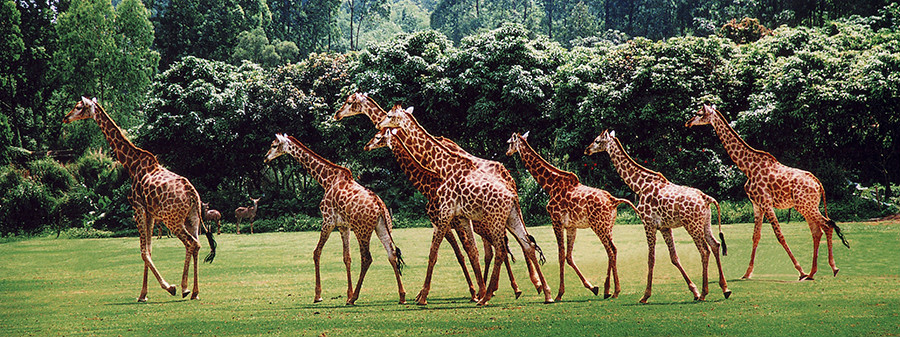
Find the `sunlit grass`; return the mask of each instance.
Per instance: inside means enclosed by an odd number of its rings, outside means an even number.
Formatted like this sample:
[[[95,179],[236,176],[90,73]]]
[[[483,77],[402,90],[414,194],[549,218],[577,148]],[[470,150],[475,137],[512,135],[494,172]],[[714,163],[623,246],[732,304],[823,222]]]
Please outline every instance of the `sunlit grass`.
[[[647,247],[641,226],[618,224],[614,231],[623,289],[619,299],[604,300],[582,287],[571,267],[566,269],[567,291],[561,303],[545,305],[528,280],[520,249],[512,247],[520,262],[513,265],[523,296],[515,300],[504,272],[498,293],[488,307],[480,308],[469,302],[463,277],[448,245],[442,245],[428,307],[412,305],[424,278],[431,228],[395,229],[394,237],[407,263],[403,279],[410,304],[398,306],[396,284],[383,249],[374,237],[371,248],[374,260],[356,306],[346,307],[346,282],[339,233],[333,233],[323,253],[323,302],[314,304],[312,251],[319,235],[315,232],[217,236],[220,251],[215,263],[201,265],[200,301],[191,301],[167,295],[150,275],[149,303],[136,303],[143,271],[136,238],[80,239],[39,238],[0,244],[0,335],[250,335],[273,334],[294,336],[469,335],[895,335],[900,331],[900,229],[897,224],[843,223],[853,249],[835,246],[839,275],[832,278],[822,243],[816,282],[796,282],[797,273],[766,224],[752,281],[739,280],[748,263],[752,224],[723,225],[730,252],[723,260],[727,280],[734,294],[726,301],[717,286],[714,265],[710,269],[710,294],[705,302],[694,302],[678,272],[669,261],[664,244],[659,240],[653,292],[649,306],[637,303],[645,288]],[[607,255],[593,232],[581,230],[575,248],[575,260],[593,284],[602,286]],[[184,256],[183,245],[175,238],[154,239],[154,261],[167,281],[178,285]],[[555,240],[549,226],[530,227],[548,258],[543,270],[555,297],[559,282]],[[811,248],[809,230],[803,222],[783,226],[789,244],[806,271],[810,268]],[[694,282],[700,284],[699,256],[685,231],[675,230],[678,253]],[[359,257],[355,241],[352,237],[353,275],[357,276]]]

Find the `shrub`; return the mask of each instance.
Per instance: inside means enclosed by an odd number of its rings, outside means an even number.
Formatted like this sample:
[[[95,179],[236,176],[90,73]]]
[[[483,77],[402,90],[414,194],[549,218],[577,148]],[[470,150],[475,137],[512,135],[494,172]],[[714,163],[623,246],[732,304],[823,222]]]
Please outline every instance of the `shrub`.
[[[57,202],[50,192],[37,182],[23,177],[19,171],[6,167],[0,173],[0,186],[5,187],[0,193],[0,235],[4,236],[8,234],[20,234],[31,235],[39,233],[44,228],[45,224],[50,223],[52,219],[52,212]]]

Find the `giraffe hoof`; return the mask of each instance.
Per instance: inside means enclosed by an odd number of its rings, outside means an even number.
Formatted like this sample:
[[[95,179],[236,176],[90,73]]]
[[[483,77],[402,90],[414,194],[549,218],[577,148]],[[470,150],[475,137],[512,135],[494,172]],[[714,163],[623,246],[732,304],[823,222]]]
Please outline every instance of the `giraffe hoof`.
[[[732,292],[731,290],[727,290],[724,292],[724,296],[726,300],[727,299],[731,296]]]
[[[515,298],[517,299],[522,295],[522,291],[518,290],[520,291],[515,291]]]
[[[139,297],[137,300],[137,302],[142,303],[146,303],[148,299],[147,297]]]
[[[172,296],[175,296],[176,294],[176,287],[174,286],[170,286],[170,287],[166,289]]]
[[[840,269],[838,268],[833,271],[833,276],[836,276],[838,273]]]
[[[547,299],[542,303],[547,304],[551,304],[556,302],[552,299]]]
[[[323,298],[319,297],[318,297],[316,298],[315,298],[313,303],[318,303],[323,301]]]
[[[613,296],[610,294],[604,294],[604,299],[608,299],[609,298]]]
[[[190,293],[191,295],[191,291],[184,290],[183,292],[182,290],[182,297],[184,298],[188,296]],[[193,300],[193,297],[192,298]]]
[[[599,287],[598,286],[594,286],[594,287],[590,289],[596,297],[597,294],[598,296],[599,291]],[[605,298],[609,296],[608,294],[604,296],[606,297]]]

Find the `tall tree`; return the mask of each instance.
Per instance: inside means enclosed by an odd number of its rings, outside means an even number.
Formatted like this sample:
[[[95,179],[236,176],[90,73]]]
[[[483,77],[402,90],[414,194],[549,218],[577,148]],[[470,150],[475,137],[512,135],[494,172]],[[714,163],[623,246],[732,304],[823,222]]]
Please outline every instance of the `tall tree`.
[[[152,78],[155,73],[160,58],[158,52],[151,49],[154,38],[153,27],[149,20],[150,11],[139,0],[124,0],[116,7],[115,36],[119,59],[114,66],[116,70],[114,74],[116,94],[121,102],[120,111],[138,111],[145,100]]]
[[[25,51],[25,46],[19,26],[21,22],[21,15],[17,9],[14,0],[3,0],[0,4],[0,103],[0,110],[11,110],[9,103],[14,98],[18,84],[22,80],[21,61],[22,55]]]
[[[359,50],[359,40],[362,26],[369,20],[382,19],[388,17],[390,13],[390,5],[388,0],[347,0],[347,6],[350,16],[350,29],[349,33],[350,49],[355,50]]]
[[[58,80],[66,92],[78,95],[92,95],[104,99],[111,86],[112,75],[116,70],[114,66],[117,55],[116,44],[113,32],[113,24],[115,16],[110,0],[73,0],[68,11],[59,15],[58,23],[56,27],[59,38],[59,48],[53,55],[53,68]]]

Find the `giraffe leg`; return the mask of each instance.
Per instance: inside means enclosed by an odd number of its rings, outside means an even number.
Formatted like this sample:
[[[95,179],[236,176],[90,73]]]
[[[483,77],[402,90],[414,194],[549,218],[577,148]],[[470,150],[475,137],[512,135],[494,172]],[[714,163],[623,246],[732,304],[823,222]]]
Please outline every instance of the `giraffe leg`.
[[[710,250],[705,237],[705,233],[702,232],[690,233],[701,257],[702,279],[701,293],[699,299],[701,301],[705,300],[706,295],[709,293],[709,282],[708,269],[710,253]]]
[[[469,290],[471,297],[471,301],[475,302],[476,291],[473,284],[465,262],[465,257],[464,257],[456,239],[449,230],[445,236],[446,240],[450,245],[453,250],[459,264],[465,277]],[[457,231],[457,235],[460,235],[459,229]]]
[[[639,302],[642,303],[647,303],[647,301],[651,295],[653,275],[653,271],[655,262],[656,231],[655,227],[652,227],[651,222],[644,219],[645,227],[645,232],[648,245],[648,263],[647,284],[644,295],[642,297]]]
[[[712,232],[711,224],[705,228],[705,239],[706,243],[710,246],[713,254],[715,258],[719,275],[719,285],[723,292],[725,299],[729,298],[732,292],[728,289],[727,282],[724,277],[722,266],[720,259],[720,248],[721,244],[715,238]]]
[[[368,235],[359,235],[357,236],[361,258],[361,267],[356,287],[352,297],[348,298],[347,305],[353,305],[358,298],[366,274],[372,262],[372,259],[370,251],[370,237],[371,233]]]
[[[789,247],[783,235],[779,224],[773,208],[769,207],[764,210],[767,218],[769,218],[771,222],[772,228],[776,236],[777,241],[782,245],[795,267],[795,269],[800,273],[799,280],[803,280],[807,279],[809,275],[803,272],[802,268]]]
[[[566,259],[569,266],[572,267],[581,281],[584,287],[592,291],[596,296],[599,291],[599,287],[594,286],[588,281],[580,270],[575,263],[573,257],[574,245],[576,237],[576,228],[570,227],[566,228],[567,232],[567,246]]]
[[[493,260],[494,254],[493,246],[486,237],[482,236],[482,242],[484,251],[483,264],[485,267],[483,271],[483,278],[488,280],[489,272],[489,268],[488,268]]]
[[[689,289],[694,296],[694,300],[703,300],[704,296],[701,295],[696,286],[690,279],[680,262],[676,250],[671,228],[661,228],[660,231],[668,248],[671,262],[679,271],[687,284]]]
[[[824,231],[825,233],[828,252],[828,262],[833,272],[833,276],[836,276],[840,269],[836,267],[833,252],[833,244],[832,237],[834,229],[827,225],[824,226]]]
[[[140,244],[142,255],[144,255],[145,249],[147,254],[150,254],[150,246],[148,245],[148,241],[145,234],[146,230],[144,226],[144,214],[137,209],[135,209],[135,213],[134,220],[136,221],[139,232]],[[147,302],[148,284],[148,272],[149,266],[145,261],[143,271],[143,277],[142,288],[140,294],[138,298],[138,302]]]
[[[498,237],[490,239],[490,240],[496,250],[497,250],[493,270],[486,294],[478,301],[477,305],[482,306],[486,305],[487,303],[492,297],[494,293],[498,288],[499,280],[499,275],[503,266],[503,264],[507,257],[507,253],[503,246],[500,246],[504,244],[503,239]],[[505,237],[505,232],[503,234]]]
[[[333,223],[324,219],[321,228],[319,240],[313,254],[316,280],[315,283],[315,291],[314,304],[324,300],[321,296],[322,290],[321,286],[320,265],[320,259],[323,247],[330,235],[334,227]]]
[[[439,225],[434,227],[434,231],[432,241],[426,273],[426,277],[422,288],[416,298],[417,305],[427,305],[427,298],[430,288],[432,275],[435,263],[437,258],[439,247],[447,230],[446,226]]]
[[[553,218],[553,230],[557,241],[558,253],[559,279],[560,277],[559,285],[559,289],[555,301],[560,301],[562,297],[565,292],[565,265],[566,257],[565,238],[563,235],[563,225]]]
[[[551,297],[549,286],[545,279],[536,256],[537,245],[532,236],[528,234],[521,216],[521,210],[517,208],[519,204],[515,204],[510,209],[506,221],[506,227],[514,236],[522,248],[527,264],[529,261],[529,275],[533,284],[539,289],[539,293],[543,293],[545,298],[544,303],[553,303],[554,301]]]
[[[461,222],[462,232],[457,231],[458,234],[462,233],[460,238],[463,248],[466,252],[478,285],[478,290],[473,298],[476,302],[487,292],[486,288],[485,277],[482,277],[481,268],[479,261],[477,246],[474,240],[475,236],[473,225],[479,225],[479,223],[474,223],[465,218]]]
[[[392,238],[391,234],[387,228],[383,219],[380,219],[376,227],[375,228],[376,234],[386,250],[389,262],[393,268],[397,284],[399,296],[399,304],[406,304],[405,296],[406,292],[401,279],[400,264],[401,260]]]
[[[350,252],[349,237],[349,228],[339,226],[338,229],[341,235],[343,251],[343,261],[345,265],[347,280],[347,299],[353,298],[354,291],[352,282],[351,269],[352,260]]]
[[[217,219],[216,222],[216,227],[217,235],[220,235],[221,233],[221,228],[220,219]]]
[[[514,291],[516,299],[518,299],[522,293],[517,283],[510,264],[511,257],[508,255],[512,253],[510,253],[508,247],[508,239],[506,239],[506,235],[504,234],[504,247],[508,253],[507,258],[504,262],[507,271],[508,277],[510,281],[511,287]]]
[[[142,234],[142,259],[144,260],[145,266],[149,268],[159,283],[162,288],[174,296],[176,293],[176,285],[171,285],[163,279],[154,264],[151,257],[151,245],[153,221],[149,216],[145,216]],[[143,296],[146,300],[146,295]]]
[[[236,223],[236,234],[241,234],[240,231],[240,226],[241,218],[237,218]]]
[[[761,233],[762,223],[764,219],[764,213],[761,207],[754,200],[752,203],[754,212],[754,229],[752,237],[752,246],[750,259],[748,267],[745,273],[742,277],[742,279],[751,279],[754,268],[755,257],[757,250],[758,244],[761,238]]]
[[[617,298],[620,291],[620,285],[617,270],[617,250],[609,234],[602,233],[599,228],[594,231],[605,248],[608,256],[607,274],[604,286],[604,297],[605,299],[610,297]],[[611,295],[610,293],[610,279],[611,273],[614,280],[615,290]]]

